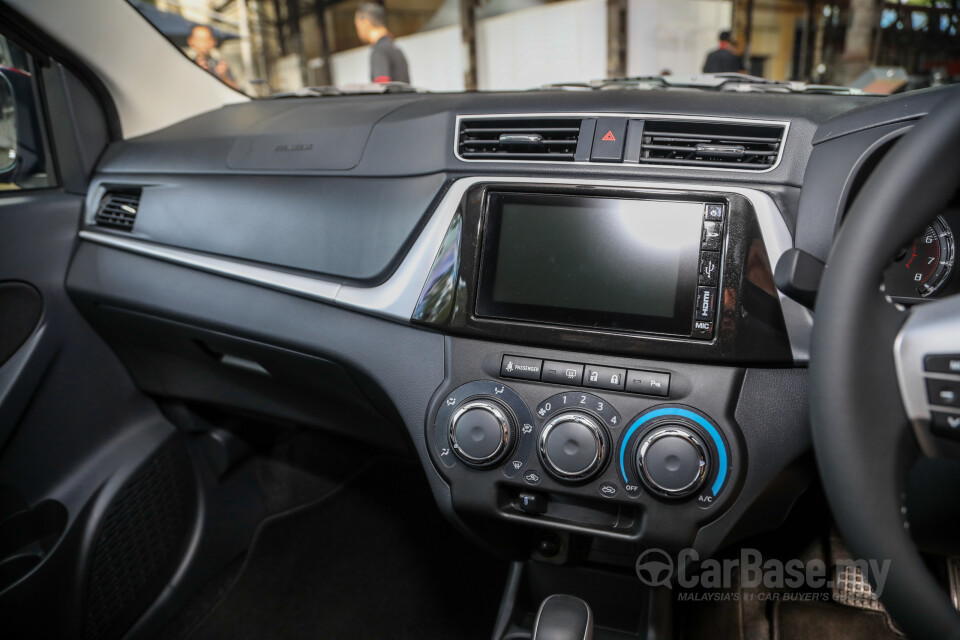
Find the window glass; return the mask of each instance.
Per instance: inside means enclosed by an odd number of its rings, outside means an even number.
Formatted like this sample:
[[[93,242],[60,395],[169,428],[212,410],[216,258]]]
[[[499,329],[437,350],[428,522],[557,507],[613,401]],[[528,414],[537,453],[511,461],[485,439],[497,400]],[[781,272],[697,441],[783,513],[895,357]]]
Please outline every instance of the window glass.
[[[626,77],[649,76],[641,85],[668,89],[702,73],[748,73],[764,80],[849,87],[870,93],[886,94],[960,81],[960,0],[502,0],[382,0],[378,2],[314,0],[128,0],[189,57],[225,83],[256,97],[325,86],[316,93],[375,92],[362,87],[379,83],[382,90],[402,90],[401,83],[431,91],[522,90],[560,84],[549,89],[591,88],[574,85]]]
[[[49,159],[45,144],[42,114],[37,103],[33,61],[28,54],[0,34],[0,191],[50,187],[54,182],[48,168]]]

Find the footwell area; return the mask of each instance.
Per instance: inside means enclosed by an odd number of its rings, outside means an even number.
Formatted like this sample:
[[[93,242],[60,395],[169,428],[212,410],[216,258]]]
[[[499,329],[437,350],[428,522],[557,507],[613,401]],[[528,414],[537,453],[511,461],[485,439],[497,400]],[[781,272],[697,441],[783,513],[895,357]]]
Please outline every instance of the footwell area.
[[[426,640],[448,638],[487,640],[491,634],[506,576],[507,564],[479,550],[441,517],[417,463],[390,459],[368,464],[363,470],[312,504],[269,518],[261,526],[239,576],[217,605],[186,636],[192,640],[273,638]]]
[[[829,603],[808,602],[804,603],[793,602],[789,603],[778,603],[774,611],[774,640],[904,640],[892,628],[886,616],[882,613],[857,609]]]

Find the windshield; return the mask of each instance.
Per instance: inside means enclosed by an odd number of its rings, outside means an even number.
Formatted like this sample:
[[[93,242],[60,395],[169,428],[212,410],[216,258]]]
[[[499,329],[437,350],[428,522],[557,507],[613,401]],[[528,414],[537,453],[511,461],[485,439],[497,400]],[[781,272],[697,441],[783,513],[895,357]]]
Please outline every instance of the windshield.
[[[587,90],[633,88],[728,90],[774,92],[838,92],[827,87],[849,87],[845,92],[894,93],[960,81],[960,0],[848,0],[841,2],[806,0],[389,0],[384,4],[329,0],[128,0],[139,12],[189,57],[221,81],[253,97],[406,91]],[[703,73],[735,75],[703,77]]]

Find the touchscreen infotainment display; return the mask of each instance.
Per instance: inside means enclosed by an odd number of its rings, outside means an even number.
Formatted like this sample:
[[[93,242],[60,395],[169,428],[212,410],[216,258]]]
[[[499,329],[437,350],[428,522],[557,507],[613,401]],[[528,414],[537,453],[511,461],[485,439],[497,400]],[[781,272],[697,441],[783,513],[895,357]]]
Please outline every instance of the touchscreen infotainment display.
[[[509,193],[488,193],[477,307],[478,315],[552,323],[690,335],[697,292],[698,261],[704,212],[703,202]]]

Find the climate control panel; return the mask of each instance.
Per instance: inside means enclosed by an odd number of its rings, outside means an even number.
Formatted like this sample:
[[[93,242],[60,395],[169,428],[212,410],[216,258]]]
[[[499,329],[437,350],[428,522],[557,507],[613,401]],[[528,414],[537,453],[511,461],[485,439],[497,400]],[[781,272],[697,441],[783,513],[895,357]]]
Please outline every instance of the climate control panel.
[[[618,448],[618,473],[626,485],[639,492],[641,484],[656,495],[679,499],[695,496],[698,504],[705,508],[714,504],[727,484],[729,459],[729,446],[718,428],[708,416],[690,407],[676,406],[662,406],[652,408],[634,418],[624,432]]]
[[[542,524],[591,529],[636,538],[652,527],[650,517],[684,513],[691,522],[704,520],[729,494],[736,455],[724,430],[705,412],[690,405],[646,399],[609,398],[576,387],[562,390],[539,383],[484,379],[471,381],[451,389],[442,398],[430,425],[430,444],[439,466],[451,485],[454,501],[482,507],[509,519],[526,519]],[[521,392],[512,386],[526,385]]]
[[[457,387],[445,397],[434,419],[433,432],[433,448],[442,465],[449,469],[461,464],[474,469],[500,469],[503,477],[514,478],[525,467],[534,450],[535,429],[533,416],[520,396],[507,385],[491,380],[477,380]]]

